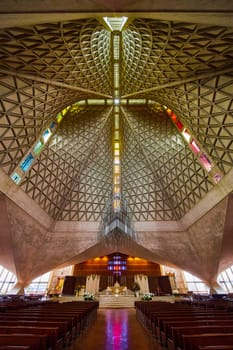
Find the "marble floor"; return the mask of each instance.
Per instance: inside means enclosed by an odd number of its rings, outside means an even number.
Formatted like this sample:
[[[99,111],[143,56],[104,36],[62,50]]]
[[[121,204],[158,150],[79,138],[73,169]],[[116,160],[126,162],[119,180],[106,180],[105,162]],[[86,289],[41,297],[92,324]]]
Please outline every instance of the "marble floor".
[[[138,321],[136,318],[136,314],[135,309],[99,309],[98,312],[97,318],[93,324],[67,349],[69,350],[161,350],[163,349],[144,328]]]

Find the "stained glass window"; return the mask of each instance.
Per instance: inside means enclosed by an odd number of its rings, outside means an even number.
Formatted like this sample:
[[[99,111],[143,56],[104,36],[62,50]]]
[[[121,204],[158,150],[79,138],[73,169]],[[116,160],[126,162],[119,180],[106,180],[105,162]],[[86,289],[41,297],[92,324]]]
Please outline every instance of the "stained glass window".
[[[208,172],[212,169],[213,165],[204,152],[203,152],[200,157],[199,159],[202,164],[204,167]]]
[[[39,154],[43,148],[44,146],[44,145],[41,141],[40,139],[35,145],[33,149],[33,151],[36,155],[40,155]]]
[[[47,142],[52,134],[50,129],[49,128],[45,130],[42,136],[44,144]]]
[[[25,172],[29,169],[34,159],[33,155],[31,154],[33,153],[29,153],[27,156],[20,165],[20,168]]]
[[[19,173],[15,172],[11,175],[11,179],[17,184],[19,184],[21,180],[21,176],[17,174]]]
[[[183,125],[178,119],[176,123],[178,129],[181,131],[182,131],[183,127]]]
[[[190,147],[195,154],[198,154],[200,152],[200,148],[194,139],[190,142]]]
[[[182,132],[182,134],[187,142],[189,143],[191,139],[191,136],[188,130],[186,129],[185,128]]]

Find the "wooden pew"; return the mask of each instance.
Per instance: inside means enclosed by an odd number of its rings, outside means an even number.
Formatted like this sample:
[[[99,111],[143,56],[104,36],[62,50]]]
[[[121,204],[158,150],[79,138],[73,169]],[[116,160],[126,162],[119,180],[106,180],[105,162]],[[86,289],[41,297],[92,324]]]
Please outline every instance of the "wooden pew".
[[[32,350],[34,349],[30,346],[9,346],[11,345],[7,346],[7,345],[5,346],[0,346],[0,350]]]
[[[1,326],[0,324],[0,334],[6,334],[7,332],[7,326]]]
[[[42,321],[51,322],[55,321],[55,322],[59,321],[59,322],[63,321],[67,323],[67,327],[65,340],[67,341],[67,344],[69,344],[71,340],[72,334],[76,333],[76,329],[77,321],[74,316],[67,315],[61,314],[52,314],[44,313],[46,314],[41,314],[31,313],[33,314],[25,313],[27,314],[22,313],[18,313],[14,315],[13,314],[9,315],[8,314],[1,317],[0,318],[1,322],[3,320],[9,320],[7,321],[13,320],[32,321],[36,322],[37,321]]]
[[[207,322],[212,320],[217,321],[225,320],[229,320],[229,319],[233,321],[233,315],[227,315],[229,316],[224,315],[220,316],[216,316],[213,314],[209,315],[202,316],[204,315],[179,316],[159,317],[158,318],[158,325],[156,328],[156,332],[158,339],[163,343],[161,344],[166,345],[166,342],[170,334],[169,333],[169,324],[175,321],[190,321],[188,322],[197,321],[207,321]]]
[[[206,334],[202,334],[184,335],[182,336],[183,340],[183,349],[186,350],[199,350],[199,346],[220,345],[233,345],[233,333],[226,334],[220,333],[215,333],[213,334],[210,333]]]
[[[58,339],[58,331],[59,331],[58,327],[35,327],[15,326],[8,326],[7,329],[7,334],[17,333],[18,334],[39,334],[37,335],[43,334],[47,336],[47,349],[56,350],[62,350],[63,346],[63,342],[62,338]]]
[[[221,332],[223,332],[222,326],[226,323],[226,325],[233,325],[233,314],[228,305],[224,303],[224,307],[217,302],[206,305],[206,304],[189,305],[185,305],[185,307],[180,307],[176,305],[167,303],[168,304],[162,304],[150,302],[151,303],[137,302],[135,304],[138,319],[161,341],[163,345],[167,345],[168,336],[171,336],[171,324],[176,323],[180,326],[183,322],[183,326],[187,322],[189,327],[193,327],[195,324],[201,326],[213,325],[210,333],[218,330],[219,328],[212,329],[214,325],[220,325]],[[175,345],[173,344],[170,350],[174,350]],[[229,327],[225,327],[230,331]]]
[[[179,321],[176,320],[172,321],[165,321],[164,324],[165,329],[167,337],[170,338],[172,337],[172,328],[177,327],[188,327],[207,326],[211,326],[220,325],[218,326],[230,325],[230,327],[233,323],[233,320],[231,319],[220,319],[222,320],[216,319],[218,320],[213,319],[195,320],[196,319],[190,321],[185,320]]]
[[[52,318],[66,318],[70,320],[72,325],[71,330],[73,337],[78,333],[80,333],[82,329],[84,329],[85,325],[85,321],[88,317],[90,313],[89,310],[79,308],[76,310],[71,310],[68,308],[62,310],[60,306],[55,308],[51,306],[39,307],[19,310],[16,312],[12,310],[3,315],[3,318],[11,318],[15,316],[18,318],[21,317],[25,319],[27,317],[32,318],[38,318],[42,317],[47,319]]]
[[[198,334],[219,333],[233,333],[233,324],[229,325],[222,325],[216,324],[216,325],[209,326],[211,325],[199,326],[179,327],[172,327],[172,334],[171,338],[168,339],[167,346],[168,350],[174,350],[178,348],[182,348],[183,335],[194,334]]]
[[[145,326],[151,330],[153,335],[155,335],[159,340],[161,331],[163,331],[163,327],[162,323],[165,318],[169,319],[181,317],[185,318],[186,317],[190,319],[194,318],[202,317],[207,316],[205,317],[210,317],[212,316],[221,318],[226,316],[226,314],[227,314],[229,318],[231,315],[233,319],[233,313],[227,313],[225,311],[219,310],[204,310],[204,312],[197,309],[196,311],[192,310],[187,311],[182,311],[182,312],[175,309],[176,310],[153,312],[155,311],[150,311],[150,325],[148,320]]]
[[[54,321],[38,321],[18,320],[3,320],[5,321],[0,320],[0,326],[6,327],[10,326],[17,327],[44,327],[48,328],[53,327],[57,327],[58,329],[58,343],[63,342],[61,343],[66,344],[67,332],[67,323],[63,321],[62,322]],[[69,337],[69,332],[68,335]]]
[[[0,334],[0,346],[6,345],[25,346],[31,346],[33,350],[47,350],[46,344],[47,342],[47,337],[46,335],[28,334],[16,334],[12,333],[14,334]]]
[[[233,320],[231,319],[220,319],[222,320],[216,319],[201,319],[203,320],[197,319],[199,320],[195,320],[171,321],[165,321],[164,324],[164,330],[165,328],[164,334],[162,331],[162,339],[165,345],[166,343],[167,345],[168,338],[173,339],[173,328],[176,327],[188,327],[209,326],[232,326],[233,324]]]
[[[77,333],[81,331],[84,326],[83,321],[85,317],[85,315],[83,311],[68,311],[44,309],[31,309],[31,308],[28,310],[18,310],[17,314],[15,311],[7,312],[4,318],[10,318],[14,317],[26,319],[27,317],[32,318],[46,318],[48,321],[50,318],[59,319],[59,321],[61,317],[63,319],[65,318],[71,322],[71,331],[73,335],[73,339]]]
[[[62,345],[69,345],[74,337],[75,337],[92,321],[96,314],[98,306],[98,302],[70,302],[66,303],[50,302],[45,302],[33,303],[30,305],[24,302],[19,301],[19,303],[17,298],[17,303],[12,303],[5,308],[5,305],[0,314],[0,333],[5,333],[6,329],[3,328],[7,325],[8,329],[8,332],[14,332],[11,328],[18,327],[18,332],[24,334],[24,327],[28,328],[30,327],[26,334],[30,332],[34,334],[37,333],[41,333],[40,328],[48,328],[58,327],[58,339],[63,338]],[[48,343],[51,349],[54,347],[54,343],[55,335],[50,333],[53,332],[45,329],[45,331],[48,336]],[[56,350],[60,350],[58,344],[56,346]]]
[[[199,350],[233,350],[233,345],[211,345],[209,346],[199,346]]]

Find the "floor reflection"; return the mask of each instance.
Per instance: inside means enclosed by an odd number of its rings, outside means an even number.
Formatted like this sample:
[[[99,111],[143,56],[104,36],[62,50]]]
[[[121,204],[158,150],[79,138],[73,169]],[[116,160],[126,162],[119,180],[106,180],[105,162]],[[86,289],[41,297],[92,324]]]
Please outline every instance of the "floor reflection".
[[[164,350],[141,325],[136,318],[136,311],[133,309],[99,309],[97,315],[96,321],[86,330],[82,334],[71,346],[65,350],[140,350]]]
[[[111,310],[111,309],[106,311],[106,316],[105,329],[106,335],[105,350],[125,350],[129,349],[128,340],[128,311],[126,310]]]

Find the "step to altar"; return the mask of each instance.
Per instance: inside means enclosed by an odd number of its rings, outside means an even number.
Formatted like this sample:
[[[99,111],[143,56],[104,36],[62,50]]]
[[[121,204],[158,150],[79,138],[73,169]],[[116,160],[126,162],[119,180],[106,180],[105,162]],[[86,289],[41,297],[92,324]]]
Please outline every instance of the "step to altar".
[[[99,308],[134,308],[134,304],[136,300],[141,300],[142,296],[136,297],[132,294],[128,295],[107,295],[103,294],[105,295],[96,295],[95,298],[96,301],[99,301]],[[69,296],[65,295],[67,296],[60,296],[55,298],[51,298],[51,300],[53,300],[61,302],[80,301],[84,301],[84,300],[83,296],[75,296],[71,295]],[[151,300],[156,301],[163,301],[167,302],[174,303],[176,299],[174,296],[156,296]]]
[[[100,295],[98,299],[99,301],[99,307],[102,308],[133,308],[134,306],[135,301],[140,300],[140,298],[138,298],[133,295]]]
[[[100,308],[130,308],[134,307],[135,300],[136,301],[141,300],[142,296],[136,297],[133,295],[100,295],[98,298]],[[176,302],[175,301],[175,297],[173,296],[156,296],[151,300],[156,301],[162,301],[172,303]]]

